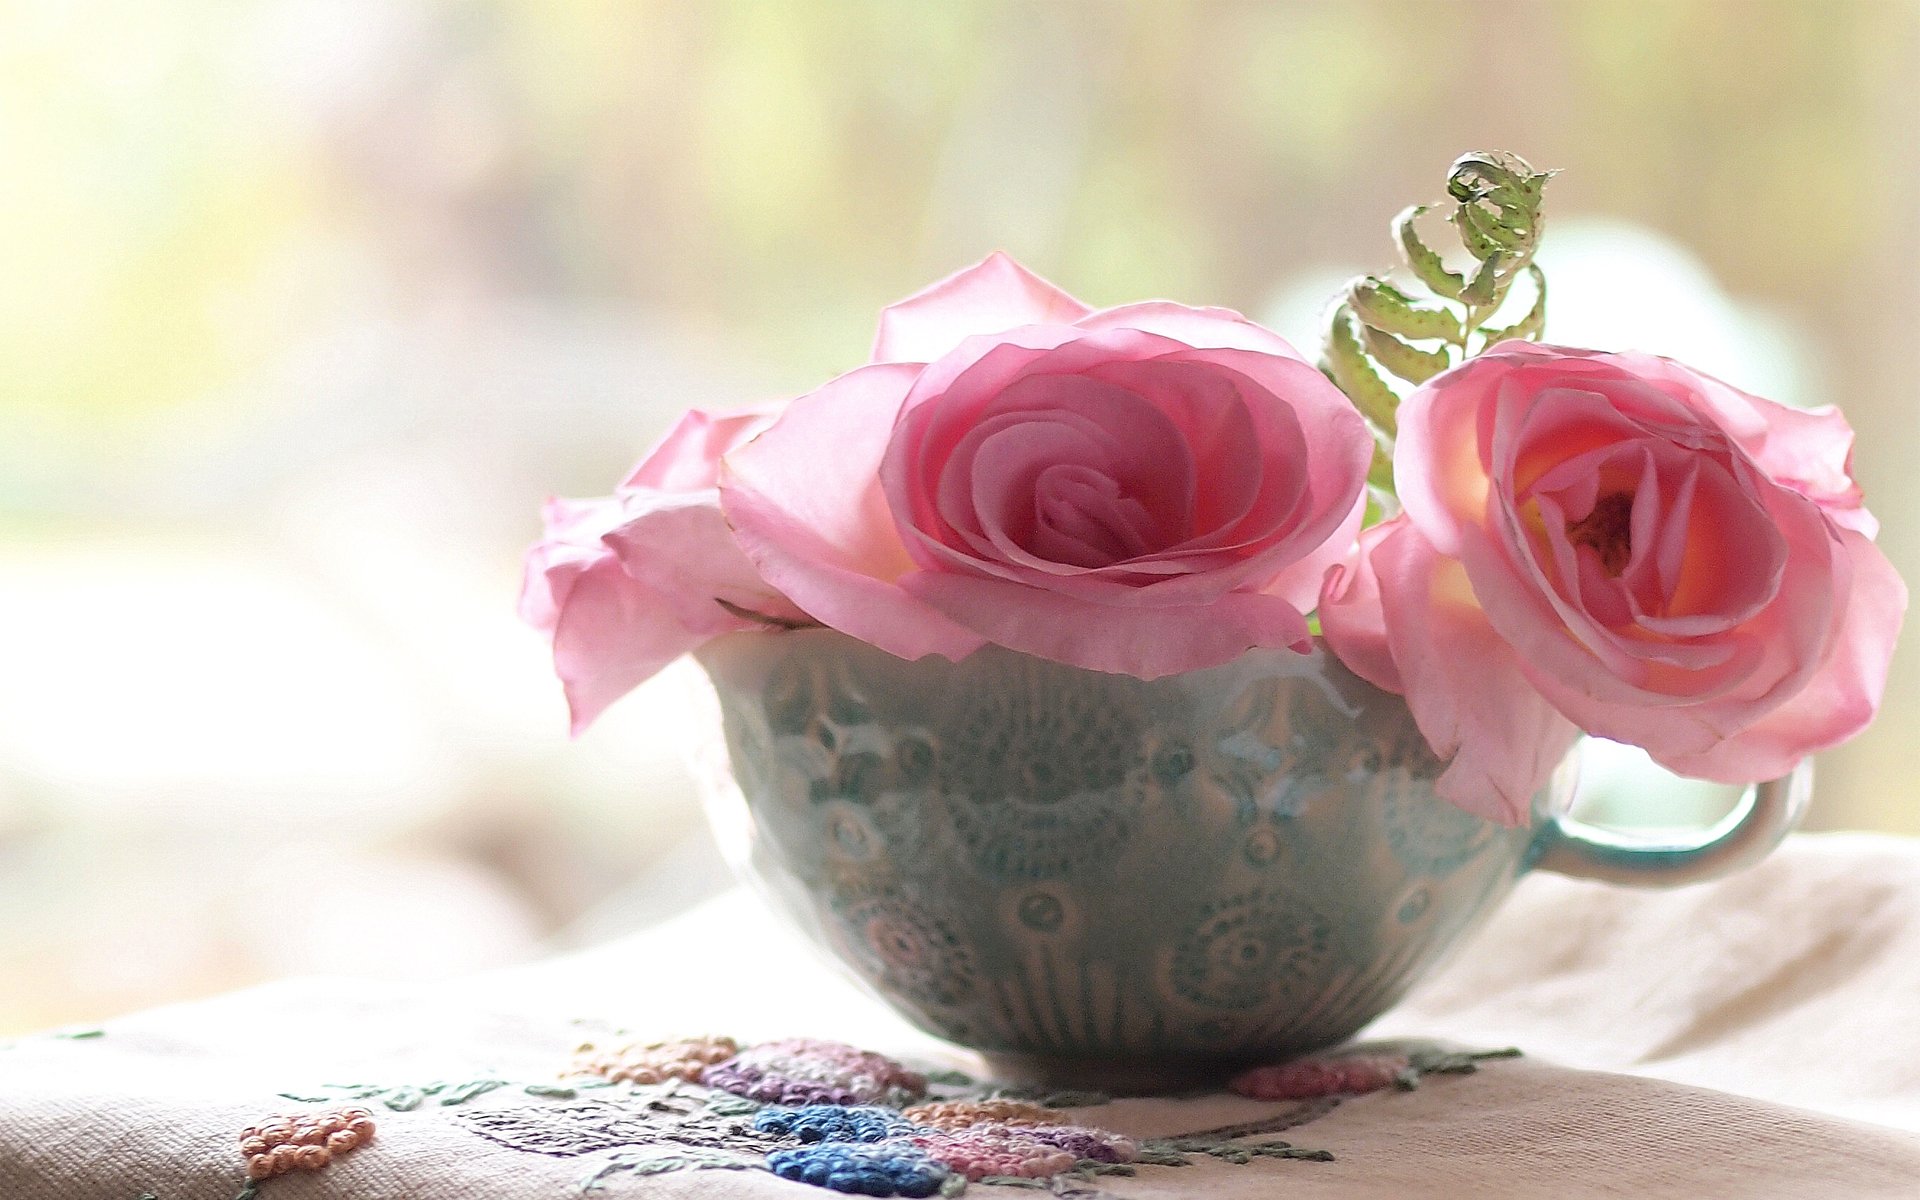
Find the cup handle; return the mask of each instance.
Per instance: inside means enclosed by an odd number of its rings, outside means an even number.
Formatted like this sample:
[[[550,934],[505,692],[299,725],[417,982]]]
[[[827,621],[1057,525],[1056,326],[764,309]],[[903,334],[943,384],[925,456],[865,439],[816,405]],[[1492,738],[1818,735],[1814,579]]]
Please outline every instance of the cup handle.
[[[1801,819],[1812,790],[1812,764],[1805,758],[1785,776],[1750,786],[1732,813],[1694,839],[1674,840],[1625,836],[1561,815],[1553,818],[1542,828],[1533,848],[1533,867],[1573,877],[1647,887],[1672,887],[1709,880],[1753,864],[1773,850]]]

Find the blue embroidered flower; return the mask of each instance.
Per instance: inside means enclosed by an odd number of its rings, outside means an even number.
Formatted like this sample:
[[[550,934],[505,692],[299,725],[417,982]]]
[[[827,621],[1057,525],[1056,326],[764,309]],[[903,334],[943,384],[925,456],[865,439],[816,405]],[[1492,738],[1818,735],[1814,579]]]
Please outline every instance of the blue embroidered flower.
[[[907,1145],[872,1145],[829,1142],[772,1151],[767,1157],[767,1168],[782,1178],[855,1195],[925,1197],[934,1195],[948,1176],[948,1170],[917,1148]]]
[[[770,1107],[761,1110],[755,1115],[754,1128],[759,1132],[781,1136],[791,1136],[804,1143],[835,1142],[858,1143],[874,1143],[915,1128],[894,1109],[876,1106],[807,1105],[795,1108]]]

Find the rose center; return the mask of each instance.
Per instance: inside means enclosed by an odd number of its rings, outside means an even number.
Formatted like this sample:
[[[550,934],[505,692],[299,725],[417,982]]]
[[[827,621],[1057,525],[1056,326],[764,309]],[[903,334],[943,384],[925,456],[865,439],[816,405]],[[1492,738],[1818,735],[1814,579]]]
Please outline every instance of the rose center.
[[[1626,567],[1631,557],[1631,524],[1633,497],[1622,491],[1599,497],[1589,515],[1566,526],[1567,535],[1572,544],[1590,546],[1597,554],[1603,568],[1610,577],[1618,577]]]

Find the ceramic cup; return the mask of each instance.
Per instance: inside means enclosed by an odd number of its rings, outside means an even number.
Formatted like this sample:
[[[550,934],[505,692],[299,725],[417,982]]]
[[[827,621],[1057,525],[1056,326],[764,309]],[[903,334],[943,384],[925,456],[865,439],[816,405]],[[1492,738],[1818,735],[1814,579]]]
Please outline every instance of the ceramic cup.
[[[1807,770],[1757,787],[1721,826],[1683,844],[1634,844],[1567,819],[1576,774],[1571,756],[1534,802],[1531,823],[1512,829],[1472,817],[1431,792],[1440,769],[1402,699],[1360,681],[1327,652],[1254,651],[1220,667],[1147,681],[1075,668],[988,646],[963,661],[904,661],[831,630],[723,636],[698,654],[719,701],[728,769],[710,773],[709,807],[734,861],[871,989],[928,1032],[994,1055],[1038,1063],[1155,1064],[1292,1055],[1340,1043],[1380,1013],[1483,919],[1529,868],[1634,883],[1679,884],[1723,873],[1766,854],[1795,821],[1811,786]]]

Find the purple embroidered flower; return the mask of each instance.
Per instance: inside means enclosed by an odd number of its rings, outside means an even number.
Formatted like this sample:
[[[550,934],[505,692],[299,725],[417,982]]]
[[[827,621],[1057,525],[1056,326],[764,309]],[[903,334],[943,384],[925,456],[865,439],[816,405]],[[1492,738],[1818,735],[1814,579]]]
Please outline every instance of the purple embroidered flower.
[[[778,1136],[790,1136],[803,1143],[837,1142],[856,1143],[875,1143],[896,1135],[912,1132],[915,1127],[892,1108],[868,1106],[808,1105],[796,1108],[767,1107],[759,1111],[754,1117],[754,1127],[757,1131]]]
[[[773,1151],[767,1157],[768,1170],[783,1178],[854,1195],[925,1197],[935,1194],[949,1175],[947,1168],[916,1147],[901,1143],[870,1145],[830,1142]]]
[[[726,1061],[707,1068],[701,1080],[707,1086],[770,1104],[813,1105],[903,1104],[919,1098],[926,1090],[926,1079],[890,1058],[836,1042],[807,1039],[792,1039],[755,1045]]]

